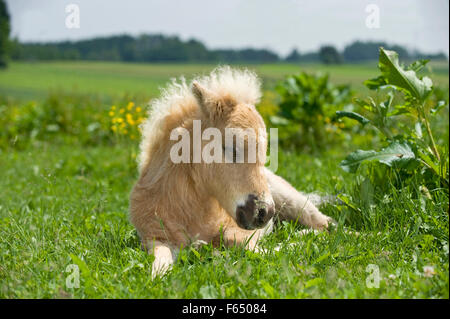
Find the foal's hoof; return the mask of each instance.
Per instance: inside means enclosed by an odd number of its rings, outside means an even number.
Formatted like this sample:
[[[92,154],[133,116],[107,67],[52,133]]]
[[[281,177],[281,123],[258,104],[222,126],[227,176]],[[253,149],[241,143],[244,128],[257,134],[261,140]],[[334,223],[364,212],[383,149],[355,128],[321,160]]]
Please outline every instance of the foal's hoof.
[[[311,227],[314,229],[319,230],[329,230],[337,225],[337,223],[334,219],[330,217],[320,213],[321,214],[316,214],[312,219],[312,223]]]
[[[326,230],[331,231],[336,229],[338,225],[337,221],[332,218],[328,216],[327,217],[327,225]]]

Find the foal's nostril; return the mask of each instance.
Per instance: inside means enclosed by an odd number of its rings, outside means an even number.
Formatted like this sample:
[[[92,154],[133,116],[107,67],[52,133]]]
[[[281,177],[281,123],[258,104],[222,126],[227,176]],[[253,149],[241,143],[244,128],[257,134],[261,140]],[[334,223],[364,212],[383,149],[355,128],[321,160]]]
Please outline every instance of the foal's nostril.
[[[264,208],[260,208],[258,211],[258,218],[262,219],[267,215],[267,211],[265,207]]]
[[[260,226],[265,224],[267,220],[268,210],[264,207],[258,209],[258,213],[256,219],[256,224]]]

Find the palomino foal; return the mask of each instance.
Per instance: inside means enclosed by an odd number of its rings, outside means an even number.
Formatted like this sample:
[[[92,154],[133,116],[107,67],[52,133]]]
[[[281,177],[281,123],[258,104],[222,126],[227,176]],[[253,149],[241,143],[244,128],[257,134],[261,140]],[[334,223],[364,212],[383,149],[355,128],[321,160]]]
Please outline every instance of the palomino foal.
[[[260,98],[260,83],[256,75],[250,71],[222,67],[205,76],[194,79],[191,84],[172,82],[162,93],[159,99],[152,101],[149,117],[143,126],[143,136],[139,161],[140,176],[130,195],[130,221],[136,228],[144,247],[156,257],[152,267],[152,276],[165,273],[174,261],[176,248],[198,242],[211,242],[216,246],[221,240],[227,245],[244,245],[250,249],[256,248],[258,239],[272,230],[272,218],[276,212],[281,218],[297,220],[306,225],[318,230],[327,228],[331,219],[321,213],[307,196],[299,192],[283,179],[264,167],[267,147],[266,127],[255,107]],[[213,148],[217,161],[210,161],[194,156],[193,152],[179,153],[196,149],[204,154],[207,147],[211,151],[208,141],[212,133],[207,130],[212,128],[222,137],[226,136],[228,129],[239,129],[236,138],[245,142],[228,145],[221,138],[219,147]],[[235,162],[236,155],[249,153],[251,141],[255,141],[259,156],[253,161]],[[204,138],[195,140],[195,125],[199,126]],[[254,131],[254,140],[242,132]],[[177,141],[179,136],[184,136],[187,140]],[[235,160],[227,161],[227,156],[231,156]],[[184,148],[178,148],[182,141]]]

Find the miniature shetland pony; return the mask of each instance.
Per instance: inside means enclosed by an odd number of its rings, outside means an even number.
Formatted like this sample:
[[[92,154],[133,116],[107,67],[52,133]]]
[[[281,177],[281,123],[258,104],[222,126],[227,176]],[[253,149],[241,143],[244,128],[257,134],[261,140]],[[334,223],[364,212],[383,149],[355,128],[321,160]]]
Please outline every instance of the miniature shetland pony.
[[[174,81],[164,89],[160,98],[152,101],[148,118],[142,127],[142,141],[140,145],[139,168],[140,176],[130,195],[130,221],[135,226],[144,248],[155,256],[152,268],[152,276],[166,272],[173,263],[177,248],[199,241],[218,245],[220,241],[226,245],[243,245],[249,249],[257,248],[258,239],[272,230],[274,213],[285,219],[297,220],[303,224],[319,230],[327,228],[331,219],[320,212],[309,197],[297,191],[286,181],[272,172],[264,166],[267,147],[266,127],[255,107],[261,96],[259,79],[253,72],[227,67],[219,67],[206,76],[196,78],[188,85],[183,78],[180,82]],[[194,154],[188,154],[185,161],[174,163],[171,152],[178,141],[173,139],[174,132],[189,132],[188,149],[204,149],[208,141],[203,139],[196,146],[194,127],[197,123],[203,133],[208,128],[215,128],[224,135],[227,127],[255,131],[258,150],[262,155],[252,162],[248,161],[241,163],[225,161],[226,154],[221,155],[224,161],[207,162],[203,159],[196,160]],[[248,151],[248,138],[243,137],[246,142],[240,150],[232,145],[231,154]],[[229,150],[223,144],[224,153]]]

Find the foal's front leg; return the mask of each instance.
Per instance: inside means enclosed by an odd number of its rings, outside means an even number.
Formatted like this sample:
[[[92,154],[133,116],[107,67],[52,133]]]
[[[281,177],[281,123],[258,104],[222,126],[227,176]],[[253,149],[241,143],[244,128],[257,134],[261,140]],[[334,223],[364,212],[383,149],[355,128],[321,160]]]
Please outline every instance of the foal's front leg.
[[[258,241],[264,236],[268,234],[272,231],[273,227],[273,220],[271,219],[264,228],[252,230],[246,230],[241,228],[237,226],[232,226],[225,228],[222,235],[225,245],[229,246],[236,245],[244,245],[245,248],[251,250],[258,250]]]
[[[314,204],[312,198],[308,197],[308,195],[300,193],[284,179],[270,171],[269,169],[265,168],[265,173],[273,199],[275,203],[275,209],[280,215],[282,219],[297,220],[304,225],[320,230],[325,229],[333,222],[332,218],[322,214]]]
[[[175,252],[171,246],[167,244],[157,241],[149,242],[144,245],[147,250],[150,254],[153,254],[155,258],[152,265],[152,271],[151,276],[153,280],[157,276],[163,276],[166,272],[170,270],[175,260]]]

